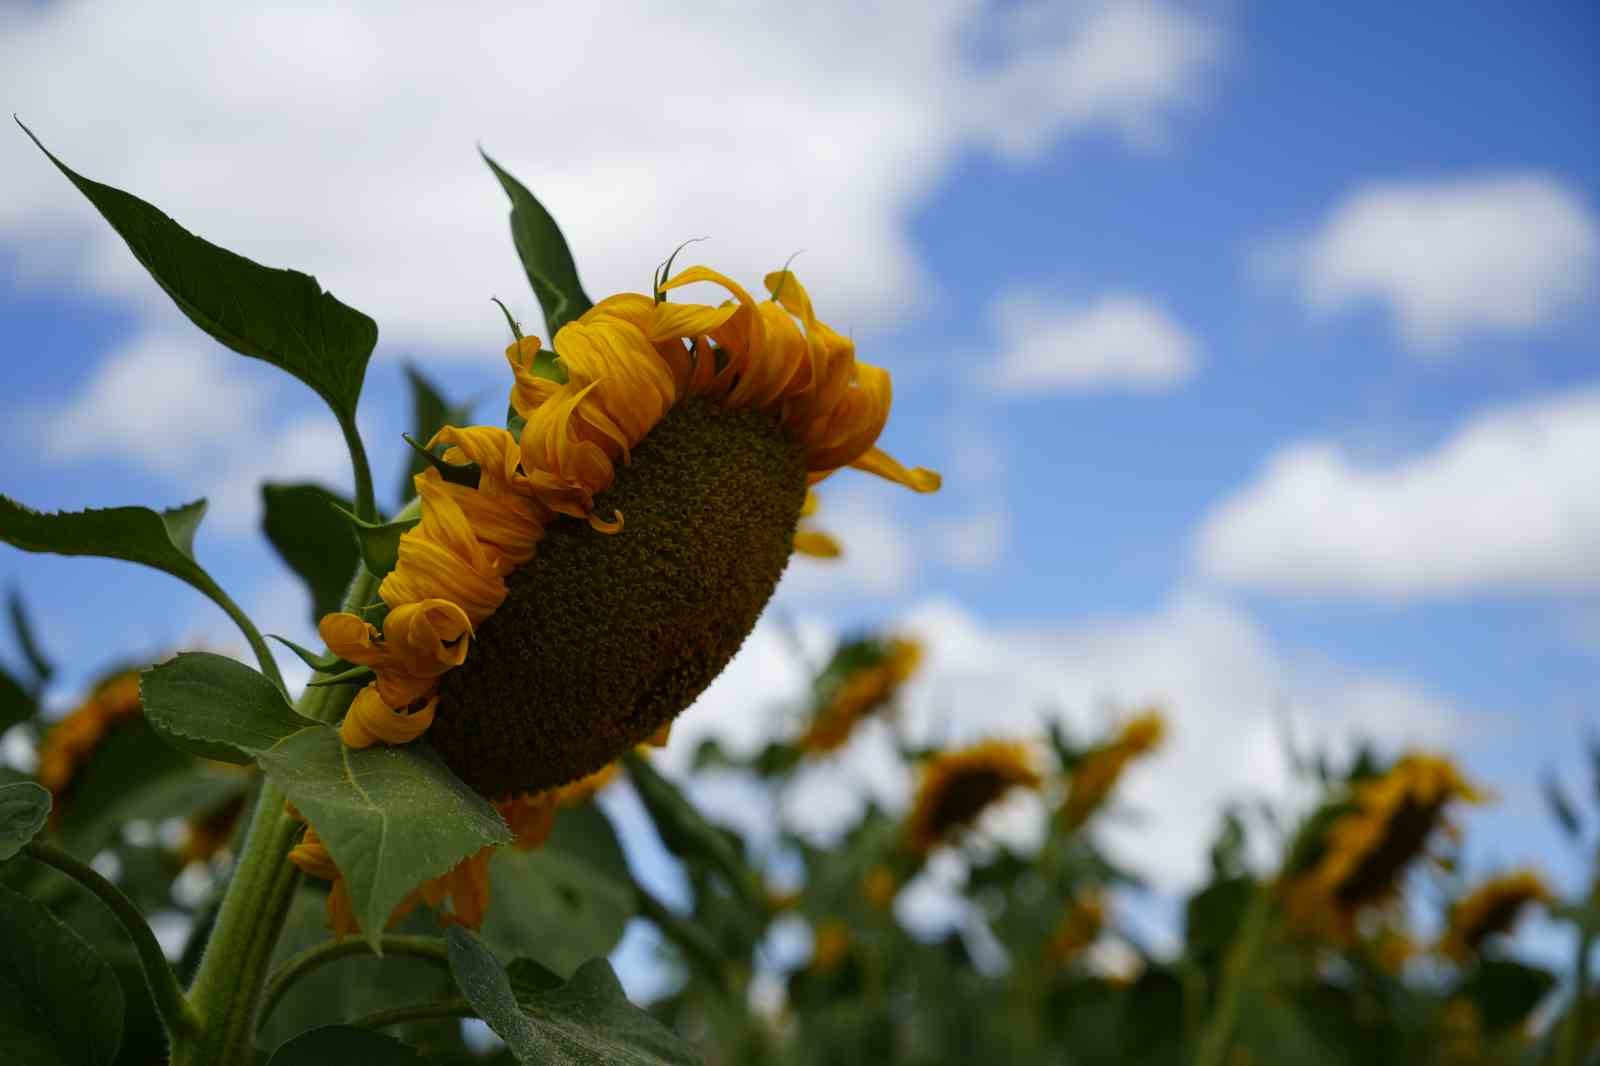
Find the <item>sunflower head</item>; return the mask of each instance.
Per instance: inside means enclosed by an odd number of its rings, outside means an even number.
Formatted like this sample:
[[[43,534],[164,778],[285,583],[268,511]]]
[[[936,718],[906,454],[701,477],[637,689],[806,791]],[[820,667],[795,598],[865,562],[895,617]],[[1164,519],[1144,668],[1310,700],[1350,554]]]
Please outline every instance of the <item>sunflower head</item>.
[[[890,702],[916,670],[922,659],[922,646],[914,640],[896,637],[883,640],[870,638],[846,643],[839,648],[815,685],[815,702],[810,723],[799,741],[802,750],[814,753],[833,751],[843,746],[859,723]]]
[[[1474,956],[1491,937],[1510,931],[1526,909],[1537,904],[1549,904],[1555,897],[1537,871],[1520,870],[1489,879],[1451,905],[1447,929],[1438,943],[1439,953],[1458,963],[1464,963]]]
[[[1084,753],[1072,770],[1068,792],[1059,816],[1068,830],[1079,828],[1104,804],[1130,762],[1157,749],[1166,734],[1165,718],[1159,710],[1152,708],[1136,715],[1123,724],[1110,739]]]
[[[1037,790],[1043,782],[1033,750],[1024,743],[993,740],[935,755],[923,765],[914,802],[906,826],[907,844],[915,853],[926,854],[958,832],[974,824],[983,813],[1017,787]]]
[[[52,726],[44,738],[39,752],[38,781],[54,795],[53,817],[61,810],[77,773],[116,726],[141,715],[138,670],[132,669],[118,671],[106,676],[95,685],[86,699]]]
[[[817,318],[804,288],[785,271],[767,277],[772,299],[760,302],[721,274],[698,266],[662,283],[654,297],[630,293],[607,298],[555,334],[553,356],[523,337],[508,350],[516,431],[492,427],[446,428],[434,439],[446,462],[477,471],[474,477],[447,479],[434,467],[417,476],[422,521],[400,539],[398,563],[379,588],[387,616],[381,629],[354,615],[328,616],[321,626],[332,650],[377,672],[371,696],[361,696],[342,733],[349,744],[402,743],[422,733],[458,775],[491,798],[545,791],[593,773],[665,727],[721,671],[754,625],[796,546],[796,530],[811,484],[848,464],[925,492],[939,487],[937,474],[905,468],[874,446],[888,416],[891,390],[886,372],[856,360],[852,343]],[[666,302],[666,293],[697,281],[719,285],[733,298],[719,306]]]
[[[1319,839],[1297,845],[1298,860],[1286,873],[1282,888],[1290,920],[1304,932],[1323,935],[1336,940],[1347,940],[1354,930],[1356,918],[1364,909],[1388,902],[1396,895],[1406,871],[1427,853],[1429,842],[1437,831],[1453,831],[1448,815],[1454,804],[1480,802],[1485,798],[1447,758],[1433,755],[1410,754],[1399,759],[1387,772],[1355,782],[1348,798],[1326,809],[1328,814],[1320,820]]]

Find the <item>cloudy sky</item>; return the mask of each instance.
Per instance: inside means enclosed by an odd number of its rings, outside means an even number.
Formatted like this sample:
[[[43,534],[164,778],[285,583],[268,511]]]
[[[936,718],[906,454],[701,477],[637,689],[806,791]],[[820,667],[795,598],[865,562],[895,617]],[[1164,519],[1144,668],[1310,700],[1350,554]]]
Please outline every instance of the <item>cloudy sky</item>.
[[[752,283],[792,255],[822,314],[895,375],[896,411],[883,443],[904,459],[944,470],[946,491],[930,499],[847,474],[829,484],[822,517],[850,549],[843,565],[797,564],[744,655],[682,723],[680,744],[713,732],[751,744],[779,722],[802,677],[791,640],[819,658],[838,633],[869,625],[919,633],[933,655],[909,702],[911,728],[930,739],[1032,733],[1046,713],[1088,729],[1143,700],[1169,707],[1175,743],[1131,780],[1126,853],[1170,889],[1194,876],[1223,798],[1283,790],[1282,722],[1304,737],[1451,749],[1501,797],[1472,821],[1472,857],[1485,869],[1533,859],[1577,877],[1541,811],[1536,779],[1548,767],[1586,789],[1577,742],[1594,722],[1600,651],[1600,387],[1594,338],[1600,322],[1600,16],[1592,4],[1321,5],[977,2],[528,6],[395,14],[391,5],[281,4],[240,16],[219,5],[121,1],[0,6],[0,98],[76,169],[154,201],[195,232],[264,263],[305,269],[383,328],[362,412],[383,487],[398,481],[408,359],[493,419],[506,387],[497,296],[538,322],[505,229],[505,201],[474,152],[480,143],[536,191],[566,227],[590,293],[645,289],[652,268],[676,245]],[[16,130],[0,136],[0,316],[6,336],[0,383],[17,452],[0,472],[0,491],[45,508],[211,499],[200,557],[267,630],[307,635],[307,601],[256,535],[258,479],[347,481],[338,431],[307,389],[213,345],[186,324],[77,193]],[[166,578],[110,563],[27,556],[0,546],[0,579],[21,585],[74,681],[115,657],[233,641],[220,614]],[[794,816],[826,821],[865,793],[899,804],[907,782],[886,771],[873,739],[827,772],[835,808],[804,803]]]

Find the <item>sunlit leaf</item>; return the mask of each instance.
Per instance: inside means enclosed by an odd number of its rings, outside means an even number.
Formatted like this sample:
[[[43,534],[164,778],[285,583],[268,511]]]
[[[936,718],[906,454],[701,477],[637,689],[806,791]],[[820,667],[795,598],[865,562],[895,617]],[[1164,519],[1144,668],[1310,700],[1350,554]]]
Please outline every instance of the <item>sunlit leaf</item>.
[[[294,711],[279,689],[258,672],[234,660],[211,653],[184,653],[141,674],[141,697],[146,721],[172,745],[197,756],[242,764],[296,732],[311,728],[326,728]]]

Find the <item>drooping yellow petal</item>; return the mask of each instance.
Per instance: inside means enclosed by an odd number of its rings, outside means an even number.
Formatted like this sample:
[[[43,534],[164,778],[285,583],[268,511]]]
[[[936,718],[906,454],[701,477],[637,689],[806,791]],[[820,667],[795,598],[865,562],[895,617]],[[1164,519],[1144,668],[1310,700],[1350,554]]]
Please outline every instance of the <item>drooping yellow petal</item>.
[[[437,696],[432,698],[419,710],[409,713],[391,708],[380,694],[376,685],[369,685],[360,692],[352,703],[340,728],[341,739],[347,747],[359,749],[380,743],[390,745],[403,745],[417,738],[432,724],[438,700]]]
[[[827,533],[815,530],[798,530],[794,536],[795,551],[803,555],[818,558],[839,558],[843,552],[842,547],[836,539]]]
[[[907,487],[918,493],[931,493],[939,490],[942,485],[942,476],[936,472],[923,467],[907,468],[881,449],[874,447],[849,464],[852,468],[876,475]]]

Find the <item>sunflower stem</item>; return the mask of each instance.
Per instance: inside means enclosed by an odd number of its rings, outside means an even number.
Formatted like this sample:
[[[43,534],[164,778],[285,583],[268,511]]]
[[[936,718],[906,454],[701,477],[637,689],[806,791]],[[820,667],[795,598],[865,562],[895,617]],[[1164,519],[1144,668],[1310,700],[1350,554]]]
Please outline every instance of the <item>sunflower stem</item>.
[[[364,444],[353,418],[341,416],[339,422],[350,454],[355,486],[355,511],[358,517],[368,522],[378,521],[372,476]]]
[[[261,670],[280,690],[285,688],[284,682],[270,647],[249,616],[215,582],[210,582],[207,594],[228,616],[240,630],[248,642]]]
[[[330,940],[313,946],[287,960],[269,980],[261,1005],[260,1018],[263,1023],[293,984],[323,966],[340,959],[354,957],[379,957],[365,939],[349,938],[341,940]],[[381,938],[382,956],[387,957],[393,955],[416,957],[435,962],[448,969],[449,958],[445,940],[435,937],[400,935],[386,935]]]
[[[1233,1030],[1240,1012],[1246,985],[1269,928],[1273,899],[1272,880],[1263,880],[1257,884],[1239,932],[1230,948],[1224,965],[1217,1005],[1204,1031],[1195,1061],[1195,1066],[1223,1066],[1232,1040]]]
[[[162,1023],[171,1041],[176,1044],[185,1036],[200,1031],[200,1017],[180,987],[175,974],[152,930],[135,905],[112,883],[92,868],[56,846],[42,840],[33,840],[23,850],[30,856],[70,877],[100,898],[109,908],[132,940],[145,978]]]
[[[202,1021],[202,1029],[191,1039],[174,1043],[172,1066],[253,1066],[256,1057],[254,1037],[271,961],[299,881],[299,870],[285,858],[302,826],[285,811],[286,793],[268,778],[261,788],[239,858],[189,995]],[[330,722],[346,709],[356,694],[354,687],[307,687],[295,705],[298,713],[318,721]],[[346,609],[358,608],[372,598],[377,581],[362,567],[347,592]]]
[[[1561,1033],[1559,1063],[1563,1066],[1578,1066],[1582,1062],[1587,1043],[1586,1022],[1588,989],[1590,974],[1590,958],[1594,944],[1594,937],[1587,925],[1579,932],[1574,969],[1574,985],[1572,993],[1572,1002]]]

